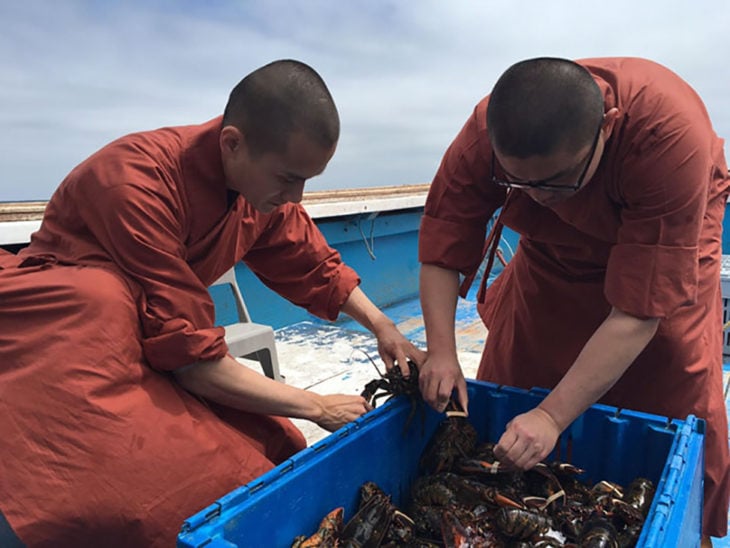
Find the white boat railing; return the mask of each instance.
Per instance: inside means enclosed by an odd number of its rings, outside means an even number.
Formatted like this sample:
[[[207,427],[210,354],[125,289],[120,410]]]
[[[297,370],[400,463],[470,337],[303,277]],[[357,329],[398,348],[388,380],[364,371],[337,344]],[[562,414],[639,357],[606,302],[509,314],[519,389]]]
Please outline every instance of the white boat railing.
[[[313,219],[374,212],[381,212],[423,207],[428,192],[429,184],[375,187],[309,192],[305,193],[302,204]],[[10,202],[0,203],[0,245],[15,245],[29,243],[31,234],[39,229],[46,202],[42,201],[32,202]]]

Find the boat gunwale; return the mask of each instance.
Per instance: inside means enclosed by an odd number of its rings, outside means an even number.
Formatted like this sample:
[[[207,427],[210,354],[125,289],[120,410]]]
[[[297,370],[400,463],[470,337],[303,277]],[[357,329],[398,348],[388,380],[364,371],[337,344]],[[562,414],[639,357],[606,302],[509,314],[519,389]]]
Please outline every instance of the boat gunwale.
[[[305,192],[301,203],[313,219],[368,213],[371,213],[423,207],[430,185],[429,183],[326,190]],[[30,241],[30,235],[40,227],[47,201],[21,201],[19,202],[0,202],[0,245],[12,245],[25,244]]]

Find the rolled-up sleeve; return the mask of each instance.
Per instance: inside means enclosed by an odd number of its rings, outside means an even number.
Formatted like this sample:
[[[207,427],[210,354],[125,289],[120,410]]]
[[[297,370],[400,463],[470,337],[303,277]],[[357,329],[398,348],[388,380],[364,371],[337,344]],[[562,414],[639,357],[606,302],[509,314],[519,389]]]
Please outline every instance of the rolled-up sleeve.
[[[88,203],[81,205],[87,223],[100,243],[123,272],[141,287],[141,296],[138,305],[143,336],[142,345],[147,360],[152,367],[159,370],[172,370],[198,361],[219,359],[227,353],[223,327],[214,327],[214,306],[207,289],[187,263],[182,224],[184,216],[175,198],[164,185],[146,187],[138,184],[117,184],[87,195]]]
[[[695,303],[697,299],[700,235],[707,203],[711,171],[710,143],[704,134],[688,126],[668,131],[634,151],[626,160],[628,169],[620,182],[625,203],[621,213],[621,223],[616,244],[611,251],[606,271],[605,296],[611,305],[637,317],[668,317],[681,306]]]
[[[321,232],[300,204],[288,204],[281,207],[273,214],[267,227],[242,259],[265,285],[291,302],[324,319],[335,320],[349,295],[360,282],[357,273],[343,262],[339,252],[329,246]]]

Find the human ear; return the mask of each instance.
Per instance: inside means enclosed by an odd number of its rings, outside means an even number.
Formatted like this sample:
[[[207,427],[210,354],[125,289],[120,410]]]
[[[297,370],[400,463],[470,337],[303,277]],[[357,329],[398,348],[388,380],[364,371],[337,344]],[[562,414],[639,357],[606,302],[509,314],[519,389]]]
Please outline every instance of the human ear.
[[[222,128],[219,140],[221,150],[225,153],[231,154],[235,154],[241,147],[245,147],[245,140],[241,131],[233,125],[227,125]]]
[[[602,128],[603,136],[606,141],[611,135],[616,122],[620,114],[620,110],[616,107],[612,107],[604,114],[604,118]]]

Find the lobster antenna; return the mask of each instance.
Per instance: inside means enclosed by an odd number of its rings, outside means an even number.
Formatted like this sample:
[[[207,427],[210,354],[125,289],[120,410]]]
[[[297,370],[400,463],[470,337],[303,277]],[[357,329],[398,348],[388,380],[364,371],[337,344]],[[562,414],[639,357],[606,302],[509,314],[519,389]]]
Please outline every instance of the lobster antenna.
[[[383,374],[380,370],[375,361],[371,358],[369,354],[362,350],[358,348],[354,348],[356,349],[353,349],[353,355],[355,352],[359,352],[365,356],[372,364],[381,378],[385,378]],[[352,358],[352,353],[351,356]]]

